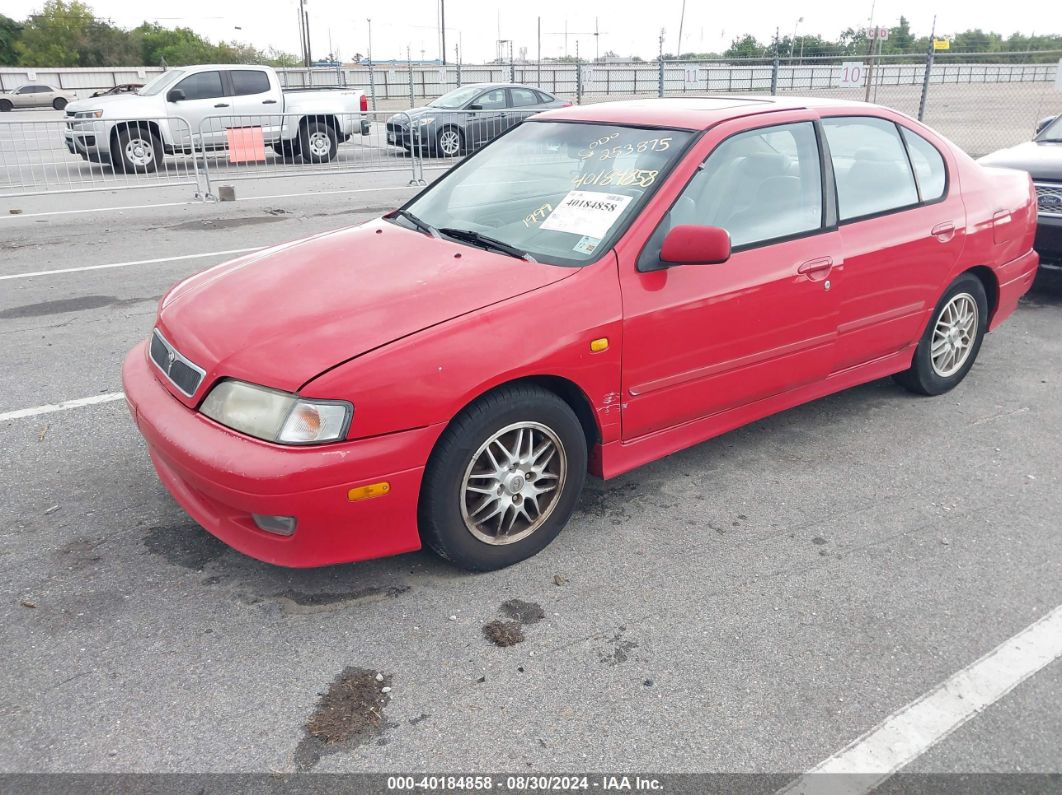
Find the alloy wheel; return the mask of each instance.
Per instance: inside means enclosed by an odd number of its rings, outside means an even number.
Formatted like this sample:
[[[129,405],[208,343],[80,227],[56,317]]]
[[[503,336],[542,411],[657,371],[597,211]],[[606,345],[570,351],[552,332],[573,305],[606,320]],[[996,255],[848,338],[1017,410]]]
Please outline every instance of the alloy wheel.
[[[937,375],[944,378],[950,377],[960,370],[966,362],[972,350],[978,327],[978,307],[974,297],[967,293],[958,293],[947,303],[938,316],[933,332],[931,354],[932,366]]]
[[[567,457],[563,444],[557,434],[547,426],[534,422],[520,422],[506,426],[492,435],[473,455],[462,480],[461,509],[466,527],[473,536],[487,544],[502,545],[514,543],[534,533],[552,513],[564,488],[567,476]]]

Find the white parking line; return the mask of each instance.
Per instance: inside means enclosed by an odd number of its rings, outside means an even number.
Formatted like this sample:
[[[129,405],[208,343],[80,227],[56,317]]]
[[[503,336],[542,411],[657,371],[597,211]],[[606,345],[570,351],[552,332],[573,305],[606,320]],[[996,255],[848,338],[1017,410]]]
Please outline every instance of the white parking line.
[[[265,246],[254,247],[201,253],[132,261],[85,266],[34,272],[27,272],[5,275],[0,275],[0,280],[8,280],[104,269],[153,264],[219,256],[227,256],[259,251],[267,247]]]
[[[1031,625],[935,688],[899,710],[841,751],[828,758],[782,789],[780,793],[812,792],[833,795],[860,795],[871,791],[887,778],[1005,695],[1026,679],[1062,656],[1062,609],[1060,605]]]
[[[30,408],[0,413],[0,422],[5,421],[30,417],[92,405],[116,401],[124,398],[124,392],[102,394],[90,397],[65,401],[55,404],[51,404]]]

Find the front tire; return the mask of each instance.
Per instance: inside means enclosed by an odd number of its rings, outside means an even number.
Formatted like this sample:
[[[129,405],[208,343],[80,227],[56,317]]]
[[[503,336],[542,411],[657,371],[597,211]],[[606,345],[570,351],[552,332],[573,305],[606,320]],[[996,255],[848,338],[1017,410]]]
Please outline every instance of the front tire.
[[[438,132],[434,147],[436,155],[440,157],[459,157],[464,151],[464,136],[461,130],[455,127],[445,127]]]
[[[581,424],[570,406],[550,391],[531,385],[514,385],[494,391],[463,410],[445,431],[428,461],[421,490],[418,519],[423,541],[442,557],[472,572],[502,569],[533,556],[547,546],[566,525],[576,505],[586,476],[587,442]]]
[[[951,390],[964,379],[976,360],[987,328],[988,314],[987,298],[982,282],[971,273],[963,273],[949,286],[935,308],[933,315],[918,345],[910,369],[894,376],[896,382],[915,393],[930,396],[936,396]]]
[[[8,100],[4,99],[0,99],[0,112],[10,112],[13,107],[12,103]]]
[[[144,128],[127,126],[119,129],[114,139],[117,144],[117,149],[111,152],[113,166],[116,170],[126,173],[155,173],[163,156],[163,148],[161,142],[155,134]]]
[[[334,128],[322,122],[309,122],[301,128],[299,138],[299,150],[304,161],[312,163],[327,163],[336,157],[338,146],[338,141]]]

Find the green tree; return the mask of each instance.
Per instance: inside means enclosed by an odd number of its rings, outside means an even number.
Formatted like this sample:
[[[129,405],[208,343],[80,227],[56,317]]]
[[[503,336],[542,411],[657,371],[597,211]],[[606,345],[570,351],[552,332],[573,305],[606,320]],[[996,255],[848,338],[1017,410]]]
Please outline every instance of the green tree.
[[[29,17],[15,46],[21,65],[40,67],[79,67],[81,52],[88,43],[89,37],[96,20],[90,8],[77,0],[48,0],[40,12]]]
[[[15,20],[0,14],[0,65],[9,66],[16,65],[18,57],[15,45],[21,34],[23,26]]]
[[[760,43],[756,37],[751,34],[747,34],[743,36],[733,39],[729,47],[723,54],[725,58],[741,58],[762,57],[767,49]]]

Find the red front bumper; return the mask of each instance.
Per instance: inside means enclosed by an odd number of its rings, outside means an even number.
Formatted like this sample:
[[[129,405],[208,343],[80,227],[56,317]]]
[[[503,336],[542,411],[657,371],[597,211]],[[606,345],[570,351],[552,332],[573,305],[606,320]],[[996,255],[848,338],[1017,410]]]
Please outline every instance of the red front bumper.
[[[425,462],[441,430],[442,425],[320,447],[289,448],[262,442],[234,433],[178,402],[155,377],[142,343],[129,352],[122,369],[126,397],[161,481],[180,505],[203,527],[236,550],[265,562],[292,567],[310,567],[375,558],[419,549],[421,545],[416,522],[418,495]],[[250,514],[296,516],[296,531],[289,537],[259,530]],[[391,489],[384,496],[350,503],[348,489],[387,480]]]

